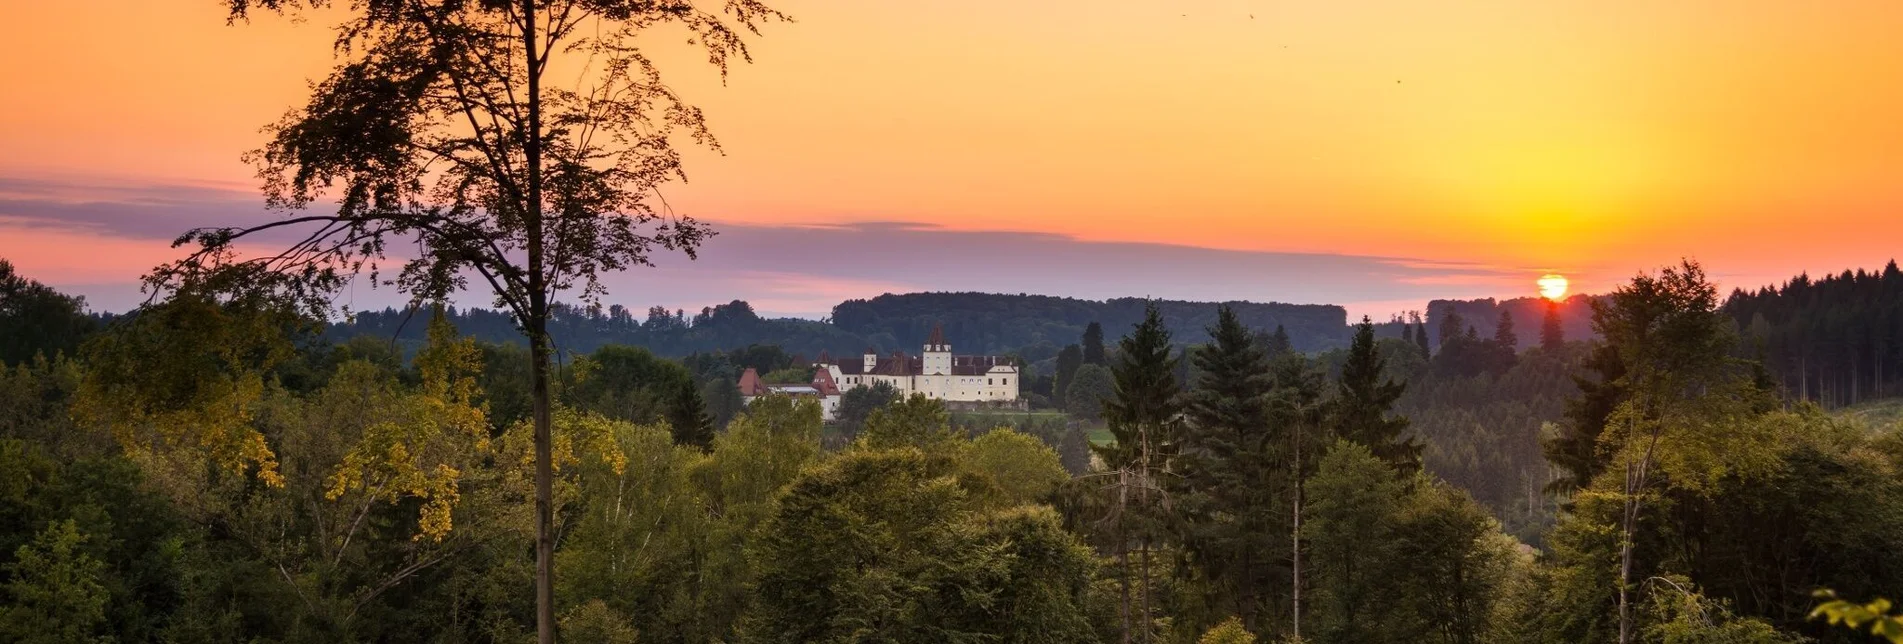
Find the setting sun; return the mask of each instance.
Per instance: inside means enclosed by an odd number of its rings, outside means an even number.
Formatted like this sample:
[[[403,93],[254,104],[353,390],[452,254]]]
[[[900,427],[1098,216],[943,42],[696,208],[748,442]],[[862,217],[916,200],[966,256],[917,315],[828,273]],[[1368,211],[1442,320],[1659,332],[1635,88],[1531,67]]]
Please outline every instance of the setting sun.
[[[1555,274],[1548,274],[1539,278],[1536,282],[1541,296],[1548,299],[1557,301],[1564,297],[1567,292],[1569,284],[1568,280],[1563,276]]]

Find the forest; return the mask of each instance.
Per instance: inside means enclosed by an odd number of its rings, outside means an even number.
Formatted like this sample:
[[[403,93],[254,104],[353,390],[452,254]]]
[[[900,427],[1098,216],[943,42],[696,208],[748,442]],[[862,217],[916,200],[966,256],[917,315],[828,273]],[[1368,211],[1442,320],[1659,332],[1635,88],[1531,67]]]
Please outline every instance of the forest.
[[[902,350],[916,352],[934,325],[941,325],[960,353],[989,354],[1017,353],[1037,362],[1055,356],[1065,342],[1074,342],[1091,322],[1123,328],[1141,319],[1146,301],[1132,298],[1096,301],[1046,296],[971,293],[915,293],[841,302],[827,319],[763,318],[745,300],[705,307],[696,313],[652,305],[643,315],[619,304],[605,307],[556,306],[550,321],[550,333],[560,350],[584,354],[609,344],[637,345],[671,358],[756,344],[776,346],[792,354],[815,358],[822,352],[856,356],[869,346],[883,353]],[[1230,302],[1229,306],[1253,328],[1285,327],[1295,349],[1309,351],[1344,346],[1350,333],[1346,311],[1339,306]],[[416,310],[385,309],[359,312],[328,330],[335,338],[369,335],[420,345],[424,332]],[[504,312],[478,308],[450,309],[449,319],[471,336],[490,342],[521,342],[521,334]],[[1187,337],[1214,322],[1218,302],[1157,301],[1173,331]]]
[[[0,262],[0,642],[604,642],[1632,643],[1727,644],[1903,642],[1903,421],[1859,411],[1896,391],[1903,278],[1894,266],[1721,295],[1695,261],[1643,271],[1610,292],[1565,300],[1439,301],[1393,320],[1352,323],[1341,306],[929,293],[844,301],[823,321],[764,319],[742,300],[690,312],[610,306],[610,277],[698,253],[721,231],[671,206],[660,189],[686,180],[685,160],[722,151],[708,118],[660,70],[686,60],[720,77],[753,60],[752,42],[792,17],[759,0],[706,3],[611,0],[428,1],[220,0],[232,28],[272,19],[330,24],[333,64],[248,152],[269,217],[202,223],[173,237],[172,258],[143,275],[144,305],[109,316]],[[733,379],[749,367],[773,381],[799,381],[819,354],[914,349],[940,323],[961,353],[1011,353],[1022,365],[1028,409],[983,415],[882,388],[851,389],[830,424],[816,401],[767,394],[745,403]],[[408,306],[374,313],[338,310],[357,285],[394,290]],[[657,34],[689,55],[650,56]]]
[[[926,398],[862,397],[854,419],[827,425],[813,402],[766,396],[745,407],[709,399],[695,379],[743,364],[791,364],[786,352],[758,347],[669,360],[637,347],[607,345],[561,366],[555,377],[555,606],[563,642],[1002,642],[1864,642],[1899,623],[1890,607],[1903,573],[1903,426],[1871,427],[1803,400],[1758,359],[1700,268],[1690,263],[1641,276],[1593,305],[1594,340],[1568,340],[1561,325],[1540,323],[1527,350],[1511,314],[1472,325],[1457,316],[1386,339],[1364,320],[1345,347],[1304,353],[1225,306],[1196,336],[1177,336],[1154,304],[1117,339],[1087,328],[1071,380],[1105,377],[1107,387],[1074,386],[1096,419],[1052,427],[978,426]],[[386,338],[331,339],[319,322],[277,302],[179,294],[110,320],[0,264],[0,328],[9,331],[0,384],[0,640],[28,642],[526,641],[534,630],[530,383],[517,345],[482,342],[459,331],[443,306],[423,312],[424,344],[408,353]],[[1083,441],[1087,426],[1107,429],[1109,441]]]

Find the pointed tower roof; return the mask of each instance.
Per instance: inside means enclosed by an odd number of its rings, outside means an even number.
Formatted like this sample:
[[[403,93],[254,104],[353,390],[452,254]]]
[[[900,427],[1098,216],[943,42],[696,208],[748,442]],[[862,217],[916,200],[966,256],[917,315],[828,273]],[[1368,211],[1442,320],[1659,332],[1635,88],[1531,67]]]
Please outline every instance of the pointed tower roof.
[[[742,395],[747,396],[759,395],[763,393],[764,388],[761,383],[759,376],[755,368],[749,367],[744,371],[739,380],[737,387]]]
[[[946,343],[944,339],[942,323],[935,323],[927,342],[928,345],[936,346],[945,345]]]

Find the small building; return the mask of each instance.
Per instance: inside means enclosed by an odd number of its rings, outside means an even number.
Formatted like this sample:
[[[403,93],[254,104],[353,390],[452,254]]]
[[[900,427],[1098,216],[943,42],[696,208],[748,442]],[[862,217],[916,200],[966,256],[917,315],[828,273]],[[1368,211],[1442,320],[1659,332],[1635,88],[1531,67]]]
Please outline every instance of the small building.
[[[738,387],[744,403],[750,403],[758,397],[775,394],[786,395],[796,398],[810,398],[819,401],[823,420],[830,421],[835,420],[841,394],[830,374],[825,369],[815,369],[812,381],[807,384],[767,384],[762,382],[755,368],[747,368],[740,377]]]

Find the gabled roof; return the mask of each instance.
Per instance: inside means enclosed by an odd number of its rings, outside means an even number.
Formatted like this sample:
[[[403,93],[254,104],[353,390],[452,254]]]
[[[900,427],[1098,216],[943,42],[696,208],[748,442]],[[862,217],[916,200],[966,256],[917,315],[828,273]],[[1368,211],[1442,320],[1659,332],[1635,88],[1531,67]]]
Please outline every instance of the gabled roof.
[[[820,394],[826,396],[838,395],[840,391],[832,377],[829,370],[825,369],[817,369],[814,373],[812,386]]]
[[[938,346],[947,344],[944,339],[942,323],[935,323],[926,344],[932,346]]]
[[[761,382],[759,375],[755,369],[750,367],[744,370],[739,380],[738,388],[742,396],[754,396],[763,395],[766,391]]]

